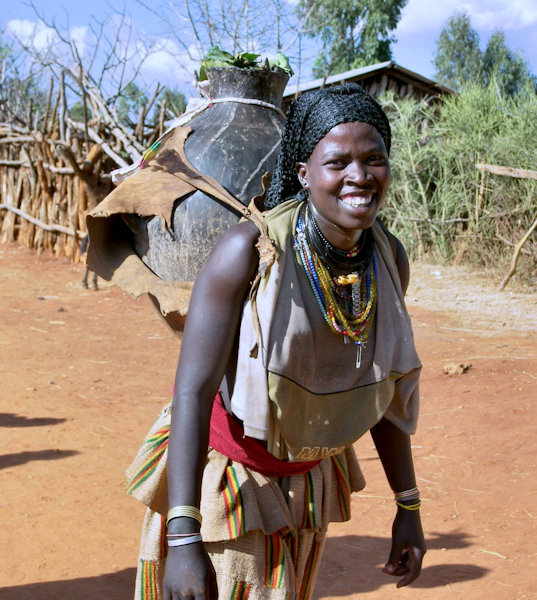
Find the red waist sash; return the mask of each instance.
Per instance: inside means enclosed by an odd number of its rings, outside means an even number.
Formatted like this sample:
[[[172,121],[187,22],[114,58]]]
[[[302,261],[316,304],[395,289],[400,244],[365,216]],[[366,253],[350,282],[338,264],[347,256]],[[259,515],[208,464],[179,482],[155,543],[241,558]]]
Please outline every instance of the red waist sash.
[[[288,476],[307,473],[321,462],[320,460],[310,461],[292,462],[278,459],[269,453],[262,441],[246,436],[241,422],[225,409],[220,392],[218,392],[214,400],[210,424],[210,431],[209,444],[212,448],[231,459],[238,462],[249,468],[266,476],[275,477]]]

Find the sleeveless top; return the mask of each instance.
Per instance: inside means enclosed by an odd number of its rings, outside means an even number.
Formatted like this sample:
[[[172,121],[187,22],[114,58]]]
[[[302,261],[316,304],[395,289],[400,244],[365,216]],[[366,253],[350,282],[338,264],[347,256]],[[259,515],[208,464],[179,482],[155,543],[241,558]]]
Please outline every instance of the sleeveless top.
[[[377,263],[377,305],[375,319],[364,348],[360,368],[356,367],[357,346],[331,330],[324,319],[294,247],[294,234],[301,203],[291,199],[265,214],[269,234],[276,246],[277,257],[259,286],[255,299],[260,331],[255,329],[251,299],[246,302],[241,320],[236,375],[230,398],[223,398],[231,410],[243,423],[245,435],[266,441],[268,451],[277,458],[291,460],[316,460],[340,453],[345,447],[350,446],[384,416],[409,435],[415,431],[419,403],[418,382],[421,366],[414,344],[410,319],[405,307],[398,273],[389,240],[378,223],[372,225]],[[251,352],[258,342],[259,352]]]

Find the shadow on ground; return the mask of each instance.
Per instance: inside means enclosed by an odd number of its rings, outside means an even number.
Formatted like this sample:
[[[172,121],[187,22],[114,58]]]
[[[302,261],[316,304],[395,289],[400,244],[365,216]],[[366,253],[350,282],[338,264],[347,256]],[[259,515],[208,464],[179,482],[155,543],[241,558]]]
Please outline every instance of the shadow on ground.
[[[384,587],[395,590],[396,578],[384,574],[381,570],[388,558],[391,542],[389,538],[351,535],[328,539],[326,545],[320,567],[319,575],[314,596],[314,600],[371,592]],[[488,570],[480,566],[464,563],[427,566],[427,558],[419,578],[410,587],[424,589],[442,587],[449,584],[477,579],[485,576]],[[471,545],[470,536],[459,530],[448,534],[433,533],[427,540],[427,548],[439,550],[443,548],[451,550],[461,549]]]
[[[80,453],[74,450],[48,449],[47,450],[33,451],[27,451],[16,453],[1,455],[0,458],[0,470],[3,469],[22,465],[32,461],[46,461],[63,459]]]
[[[0,600],[94,600],[98,598],[110,600],[131,600],[134,594],[135,568],[129,568],[118,572],[106,574],[94,577],[83,578],[61,581],[55,581],[0,588]]]

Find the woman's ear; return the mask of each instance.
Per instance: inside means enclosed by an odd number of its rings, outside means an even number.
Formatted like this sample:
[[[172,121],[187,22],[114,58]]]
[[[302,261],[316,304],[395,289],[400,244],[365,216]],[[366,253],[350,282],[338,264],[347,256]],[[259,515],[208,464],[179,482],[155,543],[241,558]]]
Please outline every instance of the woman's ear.
[[[295,171],[296,171],[299,182],[304,189],[308,189],[309,185],[308,180],[308,170],[307,163],[301,162],[297,162],[295,166]]]

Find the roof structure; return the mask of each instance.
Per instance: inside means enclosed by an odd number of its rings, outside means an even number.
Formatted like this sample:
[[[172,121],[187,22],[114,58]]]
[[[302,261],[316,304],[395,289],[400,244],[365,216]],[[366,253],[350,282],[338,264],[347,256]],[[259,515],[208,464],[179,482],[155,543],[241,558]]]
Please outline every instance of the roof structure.
[[[355,69],[327,77],[300,84],[288,84],[284,92],[282,106],[285,112],[292,99],[306,91],[335,85],[347,82],[357,82],[373,96],[377,97],[388,91],[392,91],[400,97],[413,97],[419,100],[436,98],[446,94],[456,93],[451,89],[405,68],[392,61],[389,61]]]

